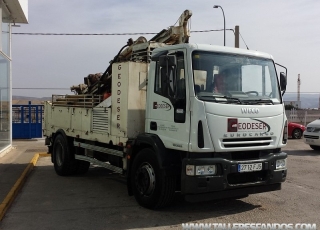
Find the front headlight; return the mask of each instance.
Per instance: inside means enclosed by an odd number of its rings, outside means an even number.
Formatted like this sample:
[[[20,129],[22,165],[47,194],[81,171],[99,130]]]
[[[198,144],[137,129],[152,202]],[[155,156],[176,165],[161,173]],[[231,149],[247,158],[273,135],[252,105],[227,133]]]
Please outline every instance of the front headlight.
[[[308,127],[306,128],[307,132],[316,132],[314,133],[320,132],[320,127]]]
[[[286,167],[286,159],[280,159],[276,161],[276,169],[285,169]]]
[[[314,127],[313,130],[313,132],[320,132],[320,128],[318,127]]]
[[[186,175],[191,176],[198,175],[196,176],[207,175],[215,175],[216,173],[216,165],[203,165],[199,166],[191,165],[186,165]]]
[[[216,172],[216,166],[214,165],[203,165],[201,166],[196,166],[196,175],[214,175]]]
[[[205,167],[203,166],[196,166],[196,175],[204,175],[205,171]]]

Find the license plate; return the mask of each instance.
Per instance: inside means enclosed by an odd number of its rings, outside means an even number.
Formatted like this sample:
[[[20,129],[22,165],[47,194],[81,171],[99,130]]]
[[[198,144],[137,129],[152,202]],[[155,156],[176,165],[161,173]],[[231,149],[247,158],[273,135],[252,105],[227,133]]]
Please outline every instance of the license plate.
[[[262,163],[253,163],[251,164],[238,164],[238,172],[245,172],[260,171],[262,170]]]
[[[306,143],[314,143],[314,140],[312,139],[306,139]]]

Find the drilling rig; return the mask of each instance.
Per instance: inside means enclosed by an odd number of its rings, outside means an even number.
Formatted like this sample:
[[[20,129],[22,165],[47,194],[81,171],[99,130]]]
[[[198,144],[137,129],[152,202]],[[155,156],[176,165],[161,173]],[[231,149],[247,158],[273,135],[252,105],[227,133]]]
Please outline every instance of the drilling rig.
[[[186,9],[179,18],[179,26],[171,26],[167,29],[162,30],[152,38],[148,42],[145,37],[140,37],[134,41],[132,38],[128,39],[127,44],[122,47],[118,53],[110,62],[110,64],[104,73],[89,74],[88,76],[84,78],[84,83],[82,84],[71,86],[70,90],[74,92],[78,95],[82,95],[86,94],[93,95],[101,95],[103,100],[111,94],[112,70],[112,64],[114,63],[127,61],[149,63],[152,52],[155,48],[171,45],[180,44],[189,42],[190,32],[188,29],[188,20],[192,17],[192,12]],[[63,101],[68,101],[70,106],[70,98],[76,98],[73,96],[68,96],[64,97],[59,97],[57,101],[54,97],[53,101],[61,105]],[[96,102],[101,101],[96,98]]]

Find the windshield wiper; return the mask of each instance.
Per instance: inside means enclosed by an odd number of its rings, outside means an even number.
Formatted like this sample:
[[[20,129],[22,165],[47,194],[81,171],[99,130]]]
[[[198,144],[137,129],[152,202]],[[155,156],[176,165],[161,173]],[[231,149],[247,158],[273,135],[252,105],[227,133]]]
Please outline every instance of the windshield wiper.
[[[214,95],[199,95],[198,97],[203,100],[207,101],[211,101],[219,103],[233,103],[242,104],[240,100],[238,98],[228,97],[229,96],[216,95],[212,94]]]
[[[274,104],[272,100],[270,99],[257,99],[255,100],[242,100],[242,103],[245,104],[251,105],[256,104]]]

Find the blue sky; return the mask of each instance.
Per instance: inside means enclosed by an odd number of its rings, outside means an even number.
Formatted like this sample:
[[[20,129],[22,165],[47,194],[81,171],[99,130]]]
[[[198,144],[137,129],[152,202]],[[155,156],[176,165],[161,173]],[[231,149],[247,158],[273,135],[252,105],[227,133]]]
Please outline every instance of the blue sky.
[[[34,33],[111,33],[158,32],[174,24],[185,9],[190,9],[193,13],[191,20],[191,30],[223,29],[223,16],[220,9],[213,9],[213,5],[221,5],[225,13],[227,29],[234,29],[235,25],[240,25],[240,32],[250,49],[266,52],[272,54],[276,62],[288,67],[288,92],[297,92],[297,75],[301,75],[301,92],[320,92],[320,74],[318,69],[320,57],[320,0],[270,0],[266,1],[258,0],[248,0],[210,1],[204,0],[192,1],[180,0],[170,1],[166,0],[158,1],[143,0],[139,1],[92,0],[88,1],[80,0],[29,0],[29,24],[24,24],[19,27],[13,27],[13,33],[29,32]],[[48,88],[65,88],[82,83],[84,77],[91,73],[104,72],[109,62],[130,37],[136,39],[141,35],[109,36],[44,36],[16,35],[12,34],[13,88],[25,87]],[[209,33],[191,33],[190,42],[223,45],[223,32],[211,32]],[[67,90],[14,90],[13,95],[34,96],[49,96],[53,94],[72,94]],[[226,31],[226,46],[234,46],[234,34],[230,31]],[[240,41],[240,47],[245,48],[244,42]],[[148,40],[154,35],[144,35]]]

